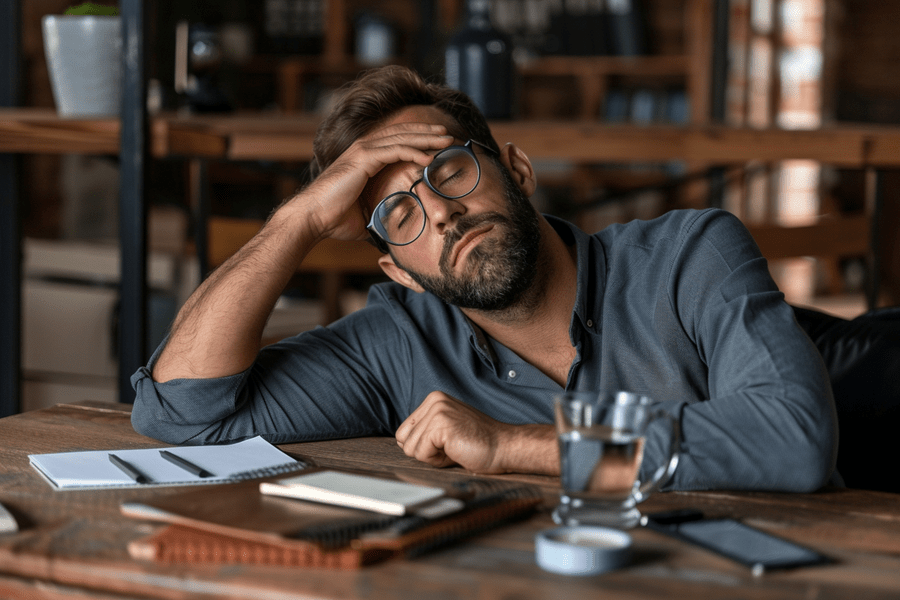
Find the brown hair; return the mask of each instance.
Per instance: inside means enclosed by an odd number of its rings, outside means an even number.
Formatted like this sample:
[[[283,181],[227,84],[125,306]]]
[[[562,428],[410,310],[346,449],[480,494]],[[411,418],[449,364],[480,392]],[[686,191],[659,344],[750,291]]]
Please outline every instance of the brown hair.
[[[486,120],[474,103],[467,95],[446,86],[427,82],[415,72],[405,67],[393,65],[370,70],[343,88],[333,110],[319,127],[313,144],[314,158],[310,164],[310,174],[313,179],[331,164],[357,139],[399,110],[408,106],[421,105],[434,106],[448,114],[458,124],[458,129],[449,133],[462,140],[472,139],[487,145],[499,153],[499,148],[491,133]]]

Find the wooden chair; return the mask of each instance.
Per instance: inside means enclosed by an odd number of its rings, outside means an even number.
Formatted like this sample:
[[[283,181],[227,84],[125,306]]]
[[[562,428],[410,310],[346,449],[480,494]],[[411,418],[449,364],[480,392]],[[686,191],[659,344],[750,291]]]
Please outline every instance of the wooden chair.
[[[333,240],[324,240],[309,253],[298,269],[298,273],[315,273],[321,275],[320,297],[325,307],[325,321],[330,322],[342,316],[339,301],[340,293],[344,285],[345,277],[350,274],[382,274],[381,269],[376,262],[381,253],[368,242],[340,242]],[[214,268],[224,262],[259,231],[263,224],[260,220],[213,217],[208,220],[208,257],[209,265]]]

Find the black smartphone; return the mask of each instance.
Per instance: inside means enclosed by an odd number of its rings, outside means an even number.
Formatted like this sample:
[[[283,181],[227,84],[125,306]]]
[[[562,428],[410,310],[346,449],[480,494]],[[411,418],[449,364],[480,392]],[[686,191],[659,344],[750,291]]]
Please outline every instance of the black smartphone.
[[[641,523],[649,528],[704,548],[750,567],[755,576],[770,570],[828,563],[829,558],[811,549],[752,527],[733,519],[705,519],[700,511],[685,510],[644,515]]]

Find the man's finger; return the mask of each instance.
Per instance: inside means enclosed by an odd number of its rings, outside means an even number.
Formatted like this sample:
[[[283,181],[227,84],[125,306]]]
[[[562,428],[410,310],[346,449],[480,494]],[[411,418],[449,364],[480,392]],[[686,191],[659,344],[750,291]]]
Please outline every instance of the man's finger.
[[[419,447],[422,442],[422,437],[427,433],[429,420],[427,414],[423,415],[417,415],[414,412],[404,424],[408,426],[402,434],[402,438],[399,434],[397,438],[401,443],[401,447],[406,455],[412,457],[416,458],[419,453]]]
[[[442,392],[435,391],[428,394],[410,415],[401,424],[395,432],[395,438],[401,443],[405,444],[418,423],[426,419],[426,416],[429,412],[435,399],[445,396]]]
[[[454,460],[449,457],[444,450],[443,443],[440,439],[432,439],[436,432],[432,430],[428,434],[420,436],[417,442],[412,456],[421,462],[440,468],[457,464]]]

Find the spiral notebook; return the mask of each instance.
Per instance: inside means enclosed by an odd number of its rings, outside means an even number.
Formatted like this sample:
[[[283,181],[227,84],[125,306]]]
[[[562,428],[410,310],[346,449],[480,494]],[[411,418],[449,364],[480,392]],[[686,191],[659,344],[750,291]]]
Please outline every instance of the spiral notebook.
[[[258,436],[234,444],[159,448],[83,451],[29,455],[30,464],[57,490],[77,490],[101,488],[124,488],[140,486],[166,486],[229,483],[290,473],[307,468],[309,464],[294,459]],[[163,457],[162,449],[201,469],[206,476],[201,476]],[[110,459],[110,455],[143,476],[140,483]]]

